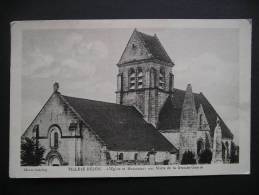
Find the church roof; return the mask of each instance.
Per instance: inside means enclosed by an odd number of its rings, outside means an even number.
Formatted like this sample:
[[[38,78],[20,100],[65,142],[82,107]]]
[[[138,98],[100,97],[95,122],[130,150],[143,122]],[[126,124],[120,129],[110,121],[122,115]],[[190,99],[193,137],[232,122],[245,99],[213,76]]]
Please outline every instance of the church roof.
[[[160,112],[159,116],[158,129],[161,130],[174,129],[178,129],[180,128],[180,124],[181,112],[184,99],[185,95],[185,90],[175,89],[174,88],[173,97],[168,97],[163,107]],[[210,132],[213,137],[215,126],[216,128],[216,121],[218,116],[221,121],[222,137],[225,138],[233,138],[233,135],[230,130],[212,106],[207,99],[202,93],[193,93],[196,107],[197,111],[201,103],[202,106],[205,114],[208,121],[211,132]]]
[[[124,51],[118,64],[122,64],[140,60],[152,59],[156,59],[166,63],[169,65],[173,66],[174,64],[164,48],[156,35],[152,36],[138,31],[135,29],[132,34],[126,47]],[[146,55],[141,52],[139,53],[142,53],[141,56],[136,57],[136,55],[132,55],[131,53],[126,53],[130,51],[127,50],[132,50],[132,48],[128,46],[132,44],[131,43],[135,44],[136,41],[138,43],[142,46],[138,47],[143,51],[147,51],[147,55]]]
[[[149,151],[153,149],[153,148],[157,151],[165,151],[176,152],[177,150],[173,145],[166,140],[152,125],[148,123],[144,120],[142,115],[132,106],[128,106],[117,104],[72,97],[66,96],[62,96],[69,104],[105,143],[108,149],[113,150],[128,150]]]
[[[153,58],[170,63],[173,63],[171,59],[160,42],[157,36],[155,34],[154,36],[148,35],[144,33],[137,31],[138,34],[141,39],[144,43],[145,46],[152,55]]]

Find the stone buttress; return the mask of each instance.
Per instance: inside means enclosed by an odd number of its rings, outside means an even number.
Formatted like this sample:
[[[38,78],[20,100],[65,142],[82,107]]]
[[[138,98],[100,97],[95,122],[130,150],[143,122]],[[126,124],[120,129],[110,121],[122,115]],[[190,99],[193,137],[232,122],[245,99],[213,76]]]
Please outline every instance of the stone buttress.
[[[192,92],[192,88],[190,84],[188,84],[186,91],[184,100],[182,108],[180,123],[180,139],[179,158],[179,162],[181,162],[184,153],[188,151],[192,152],[195,156],[196,158],[197,148],[197,143],[196,145],[197,139],[197,132],[198,128],[197,121],[197,112],[195,106],[194,97]]]

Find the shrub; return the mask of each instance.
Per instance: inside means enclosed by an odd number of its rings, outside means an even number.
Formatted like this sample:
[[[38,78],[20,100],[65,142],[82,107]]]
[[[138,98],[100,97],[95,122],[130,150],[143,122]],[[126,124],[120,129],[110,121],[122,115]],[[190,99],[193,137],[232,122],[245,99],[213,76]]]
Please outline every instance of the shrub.
[[[43,157],[45,150],[41,145],[40,147],[38,141],[34,138],[30,138],[26,137],[21,139],[21,166],[40,166],[40,165],[45,163],[45,159]]]
[[[231,150],[230,159],[230,163],[239,163],[239,150],[238,146],[235,145],[233,141],[231,143]]]
[[[196,164],[195,154],[194,153],[190,151],[185,151],[187,152],[184,152],[182,159],[181,164]]]
[[[208,149],[204,149],[206,150],[202,151],[199,157],[199,163],[202,164],[207,164],[211,163],[212,157],[212,152]]]

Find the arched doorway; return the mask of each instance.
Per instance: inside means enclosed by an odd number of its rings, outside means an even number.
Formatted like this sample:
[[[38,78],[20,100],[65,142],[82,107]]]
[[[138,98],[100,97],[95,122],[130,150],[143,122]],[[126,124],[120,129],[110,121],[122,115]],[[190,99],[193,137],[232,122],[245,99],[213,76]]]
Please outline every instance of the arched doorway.
[[[55,156],[51,158],[50,157],[49,164],[51,166],[61,166],[61,163],[59,158]]]
[[[60,154],[61,153],[59,153],[56,151],[51,151],[51,153],[50,151],[46,157],[46,160],[48,164],[48,166],[62,166],[63,164],[63,160]]]

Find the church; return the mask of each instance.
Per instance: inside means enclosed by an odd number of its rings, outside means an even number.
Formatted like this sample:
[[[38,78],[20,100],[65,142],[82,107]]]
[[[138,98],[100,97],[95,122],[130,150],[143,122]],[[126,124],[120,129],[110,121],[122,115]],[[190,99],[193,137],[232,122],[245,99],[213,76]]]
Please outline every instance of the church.
[[[212,155],[210,163],[229,163],[231,144],[233,140],[233,134],[204,95],[203,93],[193,93],[191,84],[188,84],[185,90],[175,88],[173,70],[174,64],[162,45],[156,34],[152,36],[142,33],[135,28],[117,64],[118,71],[117,80],[116,103],[111,103],[67,96],[61,93],[57,82],[53,84],[53,92],[45,104],[21,137],[36,138],[38,144],[45,148],[45,166],[75,166],[98,165],[148,165],[181,164],[187,152],[193,154],[194,160],[198,163],[204,150],[210,151]]]

